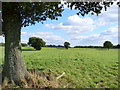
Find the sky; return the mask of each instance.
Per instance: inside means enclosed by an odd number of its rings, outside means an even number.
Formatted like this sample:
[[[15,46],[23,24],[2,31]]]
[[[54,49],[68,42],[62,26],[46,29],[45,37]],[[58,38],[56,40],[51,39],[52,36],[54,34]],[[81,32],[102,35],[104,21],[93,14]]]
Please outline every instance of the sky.
[[[82,46],[86,45],[87,46],[91,45],[96,46],[102,46],[105,41],[110,41],[115,45],[119,44],[118,43],[118,9],[117,5],[113,5],[106,10],[108,11],[106,11],[103,9],[101,14],[99,16],[93,15],[79,16],[75,14],[79,11],[75,10],[71,10],[67,8],[66,7],[62,14],[62,17],[58,17],[60,18],[57,20],[48,20],[43,23],[45,24],[39,23],[35,23],[37,24],[26,27],[22,27],[21,34],[21,42],[23,43],[27,43],[30,37],[38,37],[43,39],[46,43],[48,45],[52,44],[53,45],[63,45],[65,41],[70,42],[71,45],[69,46]],[[1,35],[0,38],[0,42],[4,42],[4,39]]]

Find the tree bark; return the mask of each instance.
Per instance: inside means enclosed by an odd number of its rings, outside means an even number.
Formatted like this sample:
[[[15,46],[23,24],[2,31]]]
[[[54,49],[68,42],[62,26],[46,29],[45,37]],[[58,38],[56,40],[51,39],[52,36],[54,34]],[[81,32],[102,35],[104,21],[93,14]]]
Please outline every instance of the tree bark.
[[[3,72],[2,77],[3,75],[3,81],[6,77],[7,78],[9,82],[14,82],[14,83],[19,85],[22,82],[20,81],[25,81],[23,80],[27,79],[28,75],[29,75],[26,68],[25,63],[22,58],[21,47],[20,39],[21,35],[21,22],[19,18],[17,18],[13,15],[10,16],[12,17],[8,17],[8,18],[4,20],[4,24],[3,27],[5,30],[4,29],[5,33],[5,59],[3,68]]]

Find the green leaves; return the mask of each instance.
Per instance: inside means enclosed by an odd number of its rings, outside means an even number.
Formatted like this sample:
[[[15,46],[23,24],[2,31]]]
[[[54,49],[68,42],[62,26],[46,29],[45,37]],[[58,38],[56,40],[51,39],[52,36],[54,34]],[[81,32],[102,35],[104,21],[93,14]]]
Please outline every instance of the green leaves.
[[[42,49],[40,48],[45,46],[45,41],[44,41],[40,38],[34,37],[30,37],[32,38],[29,38],[28,46],[29,45],[33,47],[37,50],[41,50]]]
[[[59,19],[57,18],[62,16],[62,12],[64,11],[64,5],[59,2],[4,2],[3,4],[2,2],[3,14],[3,20],[9,18],[9,16],[14,14],[15,16],[16,14],[16,18],[20,18],[21,20],[21,22],[22,26],[26,27],[27,26],[34,24],[37,22],[41,22],[42,23],[48,19],[48,18],[52,20],[57,20]],[[101,12],[102,8],[104,8],[106,12],[108,6],[109,7],[114,3],[112,2],[91,2],[85,1],[87,2],[65,2],[66,6],[72,10],[78,10],[79,12],[78,11],[77,15],[81,15],[83,16],[87,14],[91,13],[91,15],[97,14],[98,16]],[[116,4],[119,5],[119,3]]]
[[[72,2],[70,5],[70,2],[68,6],[70,7],[70,9],[80,10],[79,11],[79,12],[75,14],[80,15],[82,15],[83,16],[87,14],[91,13],[91,15],[95,15],[93,14],[99,15],[100,14],[102,9],[104,8],[106,12],[108,6],[109,8],[111,4],[112,6],[113,2]]]
[[[59,2],[11,2],[13,3],[5,2],[7,3],[3,3],[3,16],[7,17],[8,19],[9,15],[17,14],[16,15],[17,18],[21,18],[22,27],[23,26],[25,27],[36,23],[36,21],[39,22],[43,23],[42,22],[47,20],[48,18],[52,20],[54,19],[57,20],[59,19],[56,17],[61,16],[62,16],[61,14],[63,11],[62,7],[63,9],[63,7],[59,5],[61,3]],[[3,17],[3,19],[7,19],[5,18]]]
[[[70,43],[68,42],[64,42],[64,46],[67,50],[70,46]]]
[[[109,41],[105,41],[103,45],[104,47],[109,49],[109,48],[113,47],[113,44]]]

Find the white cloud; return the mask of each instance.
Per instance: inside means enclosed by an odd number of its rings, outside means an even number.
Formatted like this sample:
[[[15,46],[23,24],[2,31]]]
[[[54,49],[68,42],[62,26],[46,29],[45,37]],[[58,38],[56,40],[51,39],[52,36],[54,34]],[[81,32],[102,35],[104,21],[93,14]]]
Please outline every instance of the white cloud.
[[[27,43],[29,41],[27,40],[21,39],[21,43]]]
[[[94,22],[91,18],[87,17],[83,18],[81,18],[77,15],[72,15],[74,16],[69,16],[67,21],[62,23],[60,23],[57,25],[50,24],[46,24],[45,26],[55,30],[64,30],[68,33],[66,34],[83,34],[84,33],[93,31],[94,27],[95,27]]]
[[[114,36],[112,35],[118,36],[118,27],[111,27],[113,28],[109,28],[100,34],[104,35],[110,35]]]
[[[38,37],[43,39],[46,43],[46,44],[50,44],[54,45],[52,44],[57,45],[64,45],[62,44],[66,41],[69,41],[65,39],[64,38],[54,34],[53,32],[39,32],[31,33],[25,32],[21,32],[21,42],[23,43],[27,43],[30,36],[31,37]],[[0,43],[4,43],[5,42],[5,38],[2,36],[0,36]]]
[[[107,10],[106,12],[103,8],[101,15],[100,13],[98,17],[97,15],[98,20],[95,21],[96,23],[97,28],[99,25],[99,27],[102,26],[114,24],[118,24],[118,7],[115,2],[114,5],[113,5],[107,9]],[[93,16],[91,17],[95,17],[97,16]]]
[[[2,36],[0,36],[0,43],[4,43],[5,42],[5,38]]]
[[[115,4],[108,8],[107,11],[103,11],[105,10],[103,9],[101,14],[98,16],[94,15],[90,17],[84,17],[82,18],[77,15],[69,16],[65,22],[60,23],[56,25],[50,24],[46,24],[45,26],[50,28],[54,30],[65,30],[67,34],[82,34],[94,31],[95,29],[100,28],[104,26],[107,26],[115,24],[117,25],[118,23],[118,8],[116,4],[115,2]]]
[[[47,44],[52,44],[59,45],[59,44],[63,45],[64,41],[67,41],[65,39],[57,35],[56,35],[52,32],[39,32],[31,33],[23,32],[22,34],[25,36],[29,37],[27,38],[32,37],[38,37],[43,39],[46,43]],[[27,41],[28,43],[28,40]]]
[[[106,41],[110,41],[114,44],[118,44],[118,27],[111,27],[113,28],[108,28],[108,29],[99,34],[95,34],[87,36],[73,36],[71,40],[71,42],[77,42],[73,45],[104,45],[102,44]]]
[[[69,16],[68,19],[67,25],[81,25],[82,26],[86,24],[87,25],[91,25],[95,22],[90,18],[89,17],[81,18],[77,15],[72,15],[74,16]],[[70,21],[72,22],[69,22]],[[65,26],[65,23],[64,24]]]
[[[27,36],[27,32],[21,32],[21,35],[25,36],[26,34]]]
[[[98,16],[92,15],[94,16],[87,16],[82,18],[76,15],[70,16],[68,17],[66,21],[63,22],[56,25],[50,24],[46,24],[45,26],[50,28],[54,30],[63,30],[65,31],[67,36],[69,36],[70,40],[71,43],[75,45],[102,45],[104,41],[109,40],[113,42],[113,44],[117,44],[118,42],[118,8],[116,4],[115,2],[115,4],[108,8],[107,11],[102,10],[102,13]],[[96,34],[92,34],[88,36],[84,36],[85,32],[86,33],[94,32],[95,30],[96,32]],[[105,27],[111,27],[104,31],[96,31],[97,30],[100,28],[104,30],[104,26]],[[103,33],[100,33],[101,32]]]

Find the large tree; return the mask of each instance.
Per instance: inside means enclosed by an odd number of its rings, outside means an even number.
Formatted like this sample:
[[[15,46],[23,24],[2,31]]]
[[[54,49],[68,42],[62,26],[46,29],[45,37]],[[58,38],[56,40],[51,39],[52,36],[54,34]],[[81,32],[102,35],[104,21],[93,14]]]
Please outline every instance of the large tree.
[[[5,58],[3,70],[3,81],[6,77],[7,78],[9,82],[14,82],[19,85],[24,80],[28,79],[29,75],[29,73],[27,72],[25,64],[22,58],[21,51],[20,39],[21,35],[21,27],[25,27],[36,23],[46,21],[47,18],[52,19],[53,21],[53,19],[57,20],[59,16],[63,16],[61,14],[63,11],[63,6],[58,4],[60,4],[61,3],[53,2],[31,2],[3,2],[2,5],[2,16],[3,21],[2,26],[2,32],[5,36]],[[105,7],[105,8],[112,4],[112,2],[91,2],[87,1],[89,2],[82,2],[76,3],[78,2],[67,3],[68,7],[72,9],[76,9],[80,11],[76,14],[80,15],[84,16],[84,15],[89,13],[89,12],[93,14],[94,13],[98,14],[101,13],[102,8]]]
[[[33,47],[37,50],[41,50],[42,49],[40,48],[45,46],[45,40],[44,42],[41,38],[35,37],[30,37],[29,40],[28,45],[32,46]]]

